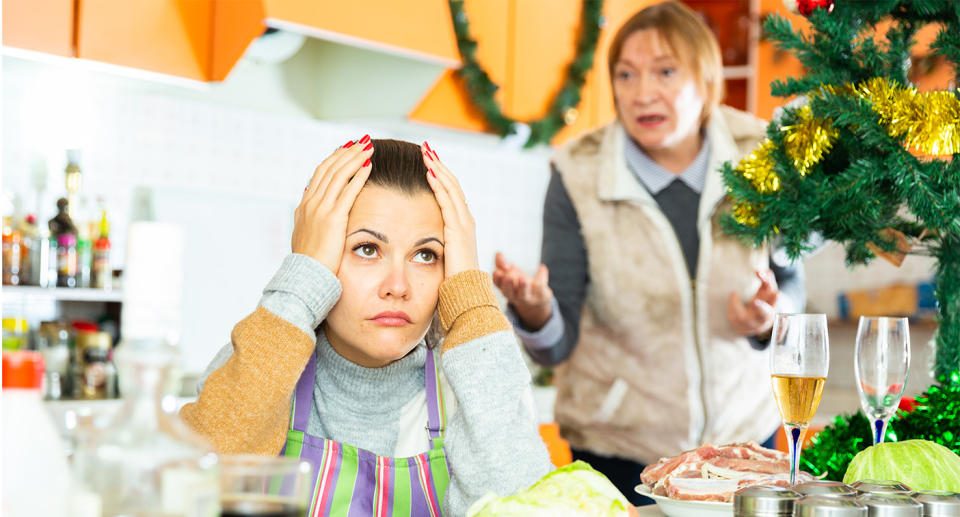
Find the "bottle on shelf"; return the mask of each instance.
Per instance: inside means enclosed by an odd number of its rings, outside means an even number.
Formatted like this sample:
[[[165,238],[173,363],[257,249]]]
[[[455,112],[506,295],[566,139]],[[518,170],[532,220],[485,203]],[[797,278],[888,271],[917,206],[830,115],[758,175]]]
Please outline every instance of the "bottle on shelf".
[[[57,207],[57,214],[49,220],[48,225],[52,238],[57,239],[60,235],[67,234],[77,235],[78,231],[77,228],[68,212],[68,202],[67,198],[59,198],[56,203]]]
[[[93,260],[91,270],[91,286],[95,288],[104,289],[112,289],[112,270],[110,262],[111,243],[109,237],[110,227],[107,215],[107,211],[103,208],[99,225],[99,236],[96,240],[93,246]]]
[[[21,259],[23,272],[21,276],[21,283],[27,285],[40,285],[40,280],[41,272],[46,265],[42,263],[42,258],[49,258],[44,255],[42,250],[46,247],[41,245],[46,243],[41,236],[40,229],[36,223],[36,216],[33,214],[28,214],[21,225],[22,242],[21,253]]]
[[[59,235],[58,240],[57,263],[57,287],[78,287],[78,273],[79,265],[77,249],[77,240],[75,234],[66,233]]]
[[[70,472],[67,462],[64,445],[54,424],[41,399],[41,388],[44,371],[43,357],[37,352],[28,351],[10,352],[4,351],[2,355],[2,388],[1,392],[3,427],[2,434],[3,512],[4,517],[30,517],[37,516],[66,517],[71,491]]]
[[[79,396],[84,399],[101,399],[110,398],[115,395],[113,388],[115,374],[110,359],[112,340],[109,333],[100,331],[86,331],[77,333],[76,345],[81,363],[79,370],[79,378],[74,380],[80,384]]]
[[[22,276],[22,251],[21,253],[22,239],[21,232],[8,227],[4,224],[4,229],[2,237],[2,282],[5,285],[17,285],[21,284]]]
[[[81,151],[78,149],[69,149],[67,152],[67,165],[65,171],[65,186],[68,193],[67,201],[68,199],[67,212],[72,219],[76,221],[79,215],[78,197],[82,184],[82,172],[80,166]]]

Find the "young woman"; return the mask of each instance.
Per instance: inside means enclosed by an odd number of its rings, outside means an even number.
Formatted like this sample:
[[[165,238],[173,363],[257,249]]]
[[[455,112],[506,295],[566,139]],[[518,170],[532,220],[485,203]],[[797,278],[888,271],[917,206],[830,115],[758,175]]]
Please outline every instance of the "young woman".
[[[229,344],[221,350],[208,368],[197,402],[183,407],[182,416],[195,430],[212,440],[221,453],[293,454],[313,462],[317,475],[309,515],[464,515],[469,504],[488,492],[505,495],[530,485],[550,470],[549,458],[537,431],[529,375],[510,325],[499,309],[489,275],[478,270],[474,222],[458,182],[428,146],[366,137],[342,146],[318,166],[295,213],[292,251],[265,289],[258,309],[235,326]]]
[[[500,256],[493,278],[509,302],[521,338],[534,360],[544,364],[563,364],[557,374],[556,418],[577,459],[585,460],[609,477],[634,504],[650,502],[634,492],[644,466],[706,442],[721,443],[749,440],[770,443],[781,422],[772,395],[764,346],[776,312],[802,312],[804,301],[802,266],[771,261],[770,249],[749,247],[722,232],[717,219],[730,209],[719,168],[724,161],[737,161],[765,136],[765,123],[752,115],[720,105],[723,91],[722,63],[718,43],[698,15],[683,4],[671,1],[648,6],[625,22],[611,42],[608,65],[618,120],[583,136],[556,152],[552,161],[554,170],[545,200],[542,265],[532,278]]]

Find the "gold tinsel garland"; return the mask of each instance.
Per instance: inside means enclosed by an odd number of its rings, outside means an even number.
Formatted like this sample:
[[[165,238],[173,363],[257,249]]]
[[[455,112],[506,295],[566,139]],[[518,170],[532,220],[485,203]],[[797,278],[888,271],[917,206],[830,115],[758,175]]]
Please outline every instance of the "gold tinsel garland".
[[[880,118],[880,123],[892,138],[902,138],[906,147],[923,153],[937,155],[960,153],[960,101],[952,91],[919,92],[913,87],[902,87],[885,78],[873,78],[856,86],[848,85],[841,89],[825,86],[830,92],[854,95],[869,102]],[[779,128],[784,134],[784,151],[801,177],[809,173],[830,149],[839,134],[830,120],[814,117],[811,107],[807,105],[795,111],[796,123]],[[739,162],[735,171],[748,180],[754,189],[761,194],[777,192],[781,185],[772,154],[776,146],[771,139],[765,139],[752,153]],[[741,201],[734,207],[734,219],[741,224],[755,227],[759,221],[759,207]]]

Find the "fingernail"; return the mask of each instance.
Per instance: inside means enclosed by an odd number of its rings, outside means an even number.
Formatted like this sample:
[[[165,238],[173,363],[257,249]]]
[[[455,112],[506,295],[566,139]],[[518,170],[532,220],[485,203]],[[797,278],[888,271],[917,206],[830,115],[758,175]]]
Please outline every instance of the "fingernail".
[[[435,159],[439,161],[439,157],[435,150],[431,150],[433,153]]]
[[[363,151],[367,151],[373,149],[373,145],[372,143],[368,143],[363,149]]]
[[[344,148],[348,148],[354,145],[354,141],[351,140],[342,146]]]
[[[433,159],[429,152],[425,149],[422,149],[423,154],[429,159]]]
[[[433,177],[436,178],[436,176],[432,169],[427,168],[429,169],[428,170]]]
[[[369,158],[368,157],[362,165],[362,167],[366,167],[370,165],[371,163],[371,159]]]
[[[367,134],[362,137],[362,139],[360,139],[359,143],[365,143],[370,140],[370,136]]]
[[[427,149],[432,152],[432,149],[427,141],[424,141],[424,144]]]
[[[305,193],[308,189],[308,187],[305,187],[304,190]]]

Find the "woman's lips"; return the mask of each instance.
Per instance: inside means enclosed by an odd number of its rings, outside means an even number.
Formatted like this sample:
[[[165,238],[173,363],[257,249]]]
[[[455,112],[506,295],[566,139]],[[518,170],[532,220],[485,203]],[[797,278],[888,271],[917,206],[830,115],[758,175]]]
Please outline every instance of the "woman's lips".
[[[655,128],[662,124],[666,121],[666,117],[662,115],[644,115],[636,117],[637,124],[644,128],[648,129]]]
[[[401,311],[384,311],[369,319],[382,326],[395,327],[403,326],[411,323],[410,317],[405,313]]]

